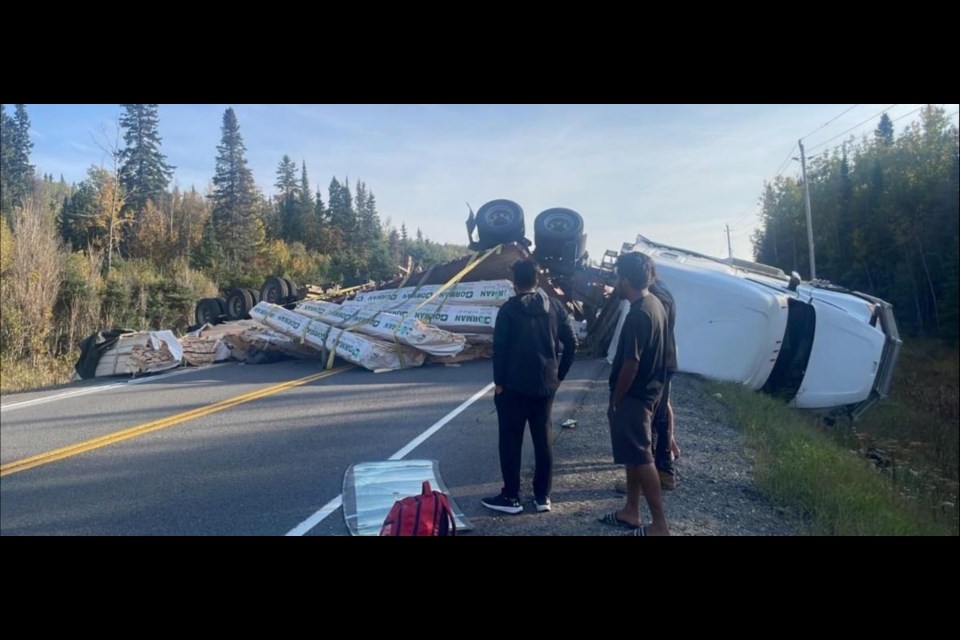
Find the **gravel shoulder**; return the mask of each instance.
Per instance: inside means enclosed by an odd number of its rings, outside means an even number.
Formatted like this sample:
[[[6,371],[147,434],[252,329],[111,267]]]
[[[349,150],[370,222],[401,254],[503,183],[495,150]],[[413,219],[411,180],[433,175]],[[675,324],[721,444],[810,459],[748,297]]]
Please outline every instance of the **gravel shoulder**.
[[[665,508],[674,535],[699,536],[780,536],[801,534],[800,522],[785,510],[774,505],[754,488],[752,462],[744,451],[744,436],[726,419],[726,409],[707,392],[705,382],[695,376],[679,374],[672,381],[672,398],[676,419],[676,437],[682,452],[677,489],[664,492]],[[588,536],[623,535],[622,529],[598,523],[596,518],[623,505],[623,496],[613,490],[615,482],[623,477],[623,467],[612,463],[607,417],[609,365],[603,367],[568,415],[555,415],[553,510],[548,513],[536,513],[528,496],[524,499],[524,513],[514,516],[497,514],[487,509],[482,517],[470,517],[477,528],[470,535],[499,536]],[[522,473],[522,491],[529,494],[533,472],[531,456]],[[563,429],[559,425],[568,416],[579,421],[575,428]],[[645,522],[651,519],[645,503],[642,509]]]

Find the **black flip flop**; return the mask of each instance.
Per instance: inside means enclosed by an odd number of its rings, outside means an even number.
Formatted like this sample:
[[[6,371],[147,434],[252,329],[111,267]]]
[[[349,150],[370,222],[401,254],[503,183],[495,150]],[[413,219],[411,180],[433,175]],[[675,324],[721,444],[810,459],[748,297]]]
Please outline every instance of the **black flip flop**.
[[[633,530],[637,530],[641,528],[619,519],[617,516],[617,511],[605,514],[602,518],[598,518],[598,522],[604,524]]]

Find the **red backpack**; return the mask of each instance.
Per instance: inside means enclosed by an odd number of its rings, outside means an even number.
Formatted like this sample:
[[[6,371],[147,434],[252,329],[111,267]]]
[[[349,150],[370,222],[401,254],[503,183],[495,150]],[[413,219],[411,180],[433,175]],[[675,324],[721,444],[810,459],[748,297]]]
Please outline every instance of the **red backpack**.
[[[379,535],[384,536],[440,536],[455,535],[456,527],[454,515],[448,499],[444,493],[432,490],[429,481],[423,481],[421,495],[404,498],[395,502],[384,522]]]

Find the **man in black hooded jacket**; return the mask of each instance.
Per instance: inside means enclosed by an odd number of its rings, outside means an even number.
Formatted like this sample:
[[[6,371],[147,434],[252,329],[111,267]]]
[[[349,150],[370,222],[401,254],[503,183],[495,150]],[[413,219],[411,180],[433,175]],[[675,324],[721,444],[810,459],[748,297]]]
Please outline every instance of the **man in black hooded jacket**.
[[[556,391],[566,376],[574,360],[577,342],[571,318],[560,302],[537,289],[537,267],[531,259],[514,263],[513,270],[516,295],[508,300],[498,312],[494,333],[493,356],[495,396],[499,427],[499,456],[504,485],[499,495],[483,499],[482,504],[490,509],[514,515],[523,511],[519,496],[522,445],[525,427],[528,421],[535,453],[534,504],[538,512],[549,511],[553,461],[551,411]]]

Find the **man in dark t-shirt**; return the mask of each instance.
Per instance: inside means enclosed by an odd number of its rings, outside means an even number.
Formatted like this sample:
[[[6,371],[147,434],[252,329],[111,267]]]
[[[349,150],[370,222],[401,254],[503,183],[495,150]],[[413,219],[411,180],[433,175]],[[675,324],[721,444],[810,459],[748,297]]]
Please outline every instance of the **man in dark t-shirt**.
[[[652,422],[666,379],[665,335],[667,330],[667,318],[662,303],[648,291],[654,275],[653,261],[646,254],[634,252],[620,255],[617,263],[618,285],[621,295],[632,304],[622,328],[616,354],[611,370],[610,383],[611,395],[608,413],[614,462],[626,466],[627,493],[626,504],[621,510],[609,513],[600,518],[601,522],[630,529],[632,535],[669,535],[669,528],[663,508],[661,488],[651,447]],[[647,499],[653,520],[649,525],[642,525],[640,513],[640,494]]]

